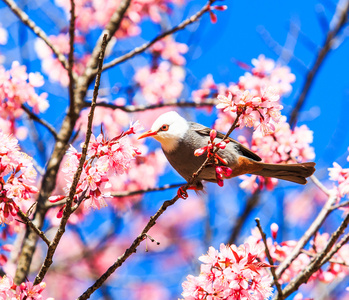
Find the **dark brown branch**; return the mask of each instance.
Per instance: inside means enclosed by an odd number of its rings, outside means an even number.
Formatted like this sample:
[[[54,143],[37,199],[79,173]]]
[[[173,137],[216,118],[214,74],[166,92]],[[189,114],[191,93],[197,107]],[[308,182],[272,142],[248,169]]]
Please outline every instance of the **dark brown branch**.
[[[104,39],[100,52],[98,70],[94,90],[92,103],[90,112],[88,116],[88,125],[84,144],[82,148],[82,152],[78,168],[74,176],[72,184],[69,193],[66,204],[60,224],[55,236],[49,247],[46,257],[42,266],[39,272],[34,281],[34,285],[39,284],[43,279],[48,270],[52,263],[52,259],[60,240],[63,235],[65,231],[65,228],[72,211],[72,204],[76,191],[76,190],[87,154],[88,146],[92,132],[92,125],[94,113],[95,108],[98,94],[98,88],[99,88],[103,62],[105,51],[107,44],[107,37],[105,34]]]
[[[266,235],[263,230],[260,223],[260,219],[256,217],[255,221],[262,237],[263,242],[265,247],[265,251],[268,261],[270,265],[274,265],[274,262],[271,256],[268,246],[267,242]],[[283,294],[281,287],[281,285],[279,284],[277,275],[276,275],[274,267],[271,267],[270,270],[272,274],[274,283],[276,287],[278,292],[277,299],[281,299],[280,300],[284,299]]]
[[[97,103],[97,106],[102,107],[103,107],[114,109],[118,109],[127,112],[131,113],[134,112],[138,112],[155,109],[166,107],[183,107],[181,108],[190,107],[194,108],[203,107],[211,107],[216,105],[217,103],[215,99],[209,99],[204,102],[196,103],[197,102],[176,101],[156,104],[148,105],[132,105],[120,106],[109,103],[101,102]],[[89,101],[85,101],[85,107],[89,107],[90,106],[90,102]]]
[[[143,52],[153,45],[153,44],[167,36],[172,34],[185,28],[189,25],[199,20],[199,19],[205,12],[209,11],[210,7],[216,0],[209,0],[205,6],[198,12],[178,25],[169,30],[164,32],[156,37],[152,40],[148,42],[143,44],[142,46],[138,47],[122,56],[119,57],[104,65],[103,70],[104,71],[131,58]]]
[[[3,0],[3,1],[10,9],[20,20],[23,23],[29,28],[50,47],[53,52],[57,57],[57,58],[66,69],[68,69],[68,62],[66,58],[55,45],[51,43],[49,39],[43,30],[36,25],[29,17],[26,13],[21,10],[13,0]]]
[[[50,242],[51,243],[44,233],[44,232],[39,229],[29,218],[23,211],[19,209],[18,213],[17,214],[23,221],[26,224],[31,227],[40,238],[49,246],[50,246]]]
[[[119,28],[123,18],[132,0],[122,0],[118,6],[117,10],[113,14],[110,19],[108,23],[102,32],[94,48],[90,58],[88,62],[83,76],[87,76],[89,78],[89,82],[91,82],[96,74],[97,71],[96,66],[97,66],[99,53],[104,36],[107,35],[107,42],[109,43],[110,39],[112,38]]]
[[[308,72],[299,97],[290,116],[290,122],[291,127],[294,127],[297,121],[298,116],[299,112],[303,106],[314,79],[317,74],[327,55],[331,50],[334,42],[341,29],[346,25],[348,17],[349,7],[349,0],[344,3],[340,1],[337,6],[337,10],[332,19],[332,21],[338,18],[338,21],[332,30],[328,30],[323,46],[317,54],[315,61],[313,65]]]
[[[54,127],[43,119],[42,119],[34,113],[24,105],[22,103],[21,107],[26,113],[29,117],[31,119],[39,123],[45,127],[54,137],[57,141],[58,138],[58,135]]]

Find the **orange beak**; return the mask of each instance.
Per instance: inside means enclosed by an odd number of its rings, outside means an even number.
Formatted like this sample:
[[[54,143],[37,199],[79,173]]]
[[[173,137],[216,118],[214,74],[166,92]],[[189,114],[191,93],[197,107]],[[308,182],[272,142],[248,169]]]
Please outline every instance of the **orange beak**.
[[[138,137],[138,139],[140,139],[155,135],[157,135],[157,131],[155,131],[149,130],[145,132]]]

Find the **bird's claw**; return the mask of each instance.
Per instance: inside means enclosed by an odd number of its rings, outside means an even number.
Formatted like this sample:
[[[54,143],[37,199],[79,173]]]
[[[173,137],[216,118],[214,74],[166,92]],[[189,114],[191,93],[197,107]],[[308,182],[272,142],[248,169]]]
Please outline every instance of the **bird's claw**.
[[[182,199],[184,199],[184,200],[188,198],[188,194],[187,194],[186,190],[183,189],[183,187],[180,187],[177,192],[177,196]]]

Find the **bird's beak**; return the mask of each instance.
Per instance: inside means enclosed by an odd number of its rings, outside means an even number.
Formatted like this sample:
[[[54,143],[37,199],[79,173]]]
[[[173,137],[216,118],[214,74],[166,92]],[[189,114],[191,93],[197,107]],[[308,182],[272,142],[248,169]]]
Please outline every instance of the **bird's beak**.
[[[146,138],[147,137],[157,135],[157,131],[155,131],[149,130],[145,132],[138,137],[138,139]]]

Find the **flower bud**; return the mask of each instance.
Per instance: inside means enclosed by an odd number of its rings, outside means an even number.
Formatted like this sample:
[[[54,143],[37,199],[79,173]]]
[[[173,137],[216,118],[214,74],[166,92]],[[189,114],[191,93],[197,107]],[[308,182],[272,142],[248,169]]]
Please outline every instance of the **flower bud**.
[[[277,233],[279,229],[279,227],[276,223],[272,223],[270,227],[272,236],[273,239],[275,240],[277,236]]]
[[[215,137],[216,139],[217,134],[216,130],[212,129],[210,132],[210,140],[213,141],[214,141]]]

